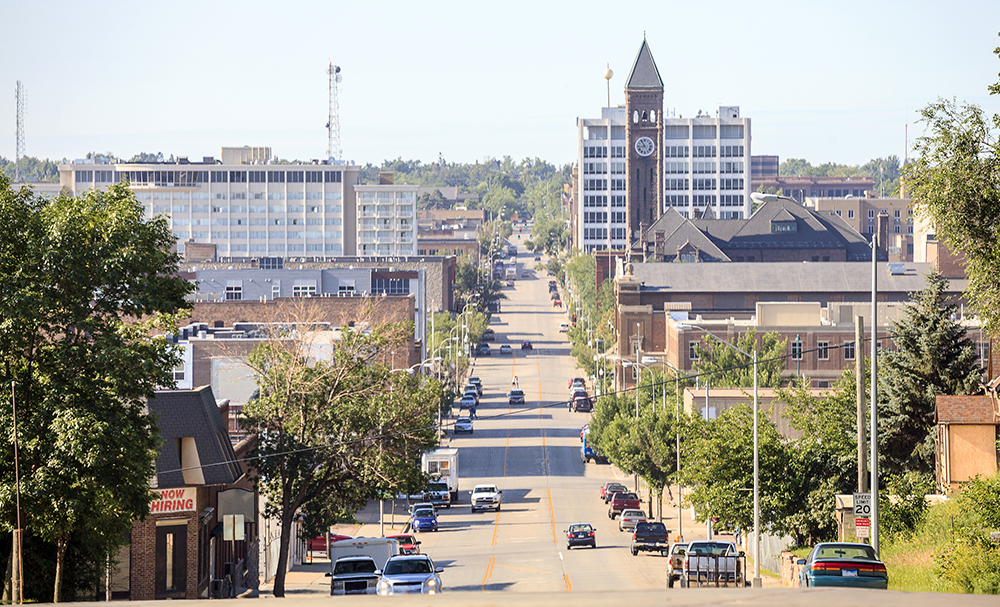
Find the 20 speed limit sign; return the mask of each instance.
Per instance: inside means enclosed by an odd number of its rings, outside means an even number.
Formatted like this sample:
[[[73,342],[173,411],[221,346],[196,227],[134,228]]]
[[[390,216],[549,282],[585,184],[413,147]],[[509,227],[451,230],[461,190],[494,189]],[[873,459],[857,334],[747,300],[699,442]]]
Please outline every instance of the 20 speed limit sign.
[[[872,509],[871,504],[871,493],[853,493],[854,516],[857,517],[867,518],[871,516]]]

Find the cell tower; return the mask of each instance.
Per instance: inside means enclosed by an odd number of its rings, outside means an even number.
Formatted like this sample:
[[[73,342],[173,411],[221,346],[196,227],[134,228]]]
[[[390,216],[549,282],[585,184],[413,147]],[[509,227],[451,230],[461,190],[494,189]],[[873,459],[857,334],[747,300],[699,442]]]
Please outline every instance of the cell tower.
[[[328,137],[327,158],[341,160],[343,155],[341,144],[341,138],[339,116],[338,86],[342,79],[340,67],[335,65],[330,62],[328,70],[329,82],[329,114],[327,126],[328,132]]]
[[[24,93],[22,83],[18,80],[16,84],[16,139],[15,162],[15,182],[21,182],[20,169],[20,163],[21,159],[25,154],[24,119]]]

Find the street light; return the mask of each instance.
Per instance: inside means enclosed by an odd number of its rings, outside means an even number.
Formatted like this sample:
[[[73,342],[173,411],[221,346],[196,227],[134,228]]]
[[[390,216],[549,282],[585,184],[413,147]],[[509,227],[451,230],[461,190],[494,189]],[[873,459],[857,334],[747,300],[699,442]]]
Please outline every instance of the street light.
[[[761,587],[760,560],[760,515],[759,492],[759,448],[758,425],[758,369],[757,352],[756,347],[752,354],[721,338],[700,326],[680,323],[675,327],[679,330],[690,329],[697,329],[711,336],[746,356],[752,357],[753,363],[754,386],[753,401],[753,499],[754,531],[753,550],[754,570],[753,587]]]
[[[639,419],[639,391],[641,376],[641,368],[648,368],[648,365],[636,361],[636,362],[622,359],[622,364],[624,368],[635,366],[639,369],[636,373],[636,384],[635,388],[636,402],[636,419]],[[653,397],[654,407],[655,409],[655,387]]]

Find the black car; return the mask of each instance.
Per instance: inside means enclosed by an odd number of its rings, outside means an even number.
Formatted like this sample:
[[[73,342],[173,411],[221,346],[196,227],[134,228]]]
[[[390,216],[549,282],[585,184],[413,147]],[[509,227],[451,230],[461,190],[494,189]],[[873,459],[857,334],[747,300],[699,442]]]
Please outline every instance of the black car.
[[[529,341],[524,341],[526,342],[522,342],[521,347],[522,350],[532,350],[533,346],[531,342]]]
[[[565,531],[566,535],[567,549],[571,549],[574,546],[589,546],[596,549],[596,530],[590,524],[582,523],[572,525]]]

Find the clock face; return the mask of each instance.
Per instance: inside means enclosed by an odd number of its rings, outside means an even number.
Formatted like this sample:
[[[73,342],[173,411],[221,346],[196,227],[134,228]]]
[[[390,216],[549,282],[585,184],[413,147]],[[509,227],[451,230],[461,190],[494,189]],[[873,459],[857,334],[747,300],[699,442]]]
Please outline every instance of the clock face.
[[[635,141],[635,150],[640,156],[647,157],[653,153],[655,146],[653,140],[648,137],[642,137]]]

